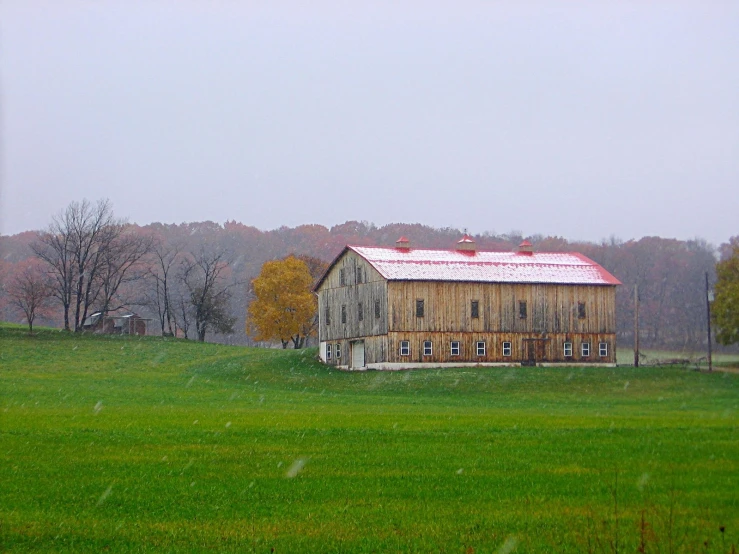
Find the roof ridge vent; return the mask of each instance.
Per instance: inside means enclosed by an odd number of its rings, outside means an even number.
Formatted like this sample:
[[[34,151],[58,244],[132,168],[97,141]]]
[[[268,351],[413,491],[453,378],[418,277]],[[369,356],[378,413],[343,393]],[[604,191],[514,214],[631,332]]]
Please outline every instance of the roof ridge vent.
[[[476,252],[476,245],[475,240],[466,233],[465,233],[461,239],[457,243],[456,247],[457,251],[470,252]]]
[[[519,244],[518,248],[518,252],[519,254],[532,256],[533,254],[533,245],[527,240],[525,240]]]
[[[409,239],[404,236],[401,236],[396,242],[396,248],[400,250],[409,250],[410,248],[410,243]]]

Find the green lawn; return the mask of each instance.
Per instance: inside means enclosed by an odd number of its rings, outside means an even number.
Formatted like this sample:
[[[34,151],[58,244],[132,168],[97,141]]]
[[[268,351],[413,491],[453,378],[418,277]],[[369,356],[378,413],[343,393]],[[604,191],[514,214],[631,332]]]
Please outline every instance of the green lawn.
[[[328,369],[315,361],[315,351],[260,350],[162,339],[75,336],[44,329],[31,338],[19,327],[0,326],[0,551],[79,552],[177,551],[264,552],[637,552],[643,539],[646,552],[730,552],[739,542],[739,375],[719,372],[708,374],[676,368],[555,369],[495,368],[349,373]]]

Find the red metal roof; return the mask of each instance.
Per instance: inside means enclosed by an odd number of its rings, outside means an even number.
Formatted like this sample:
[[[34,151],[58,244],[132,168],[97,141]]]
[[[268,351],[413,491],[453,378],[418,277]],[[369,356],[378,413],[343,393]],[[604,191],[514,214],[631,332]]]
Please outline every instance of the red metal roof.
[[[620,285],[620,281],[598,264],[579,253],[542,253],[498,252],[413,249],[404,250],[382,247],[347,246],[362,257],[386,279],[391,280],[454,281],[518,283],[605,285]]]

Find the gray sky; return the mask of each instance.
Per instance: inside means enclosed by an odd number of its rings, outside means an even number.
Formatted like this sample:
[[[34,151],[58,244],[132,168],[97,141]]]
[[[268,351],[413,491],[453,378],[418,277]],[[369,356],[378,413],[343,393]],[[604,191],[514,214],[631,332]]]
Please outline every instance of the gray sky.
[[[615,235],[624,239],[653,235],[686,239],[698,236],[717,244],[739,232],[739,1],[574,2],[414,1],[397,2],[171,0],[4,0],[0,5],[1,185],[0,234],[45,227],[55,214],[73,200],[111,198],[116,213],[138,223],[235,220],[264,229],[314,222],[329,226],[353,219],[377,223],[406,222],[502,233],[513,230],[595,240]]]

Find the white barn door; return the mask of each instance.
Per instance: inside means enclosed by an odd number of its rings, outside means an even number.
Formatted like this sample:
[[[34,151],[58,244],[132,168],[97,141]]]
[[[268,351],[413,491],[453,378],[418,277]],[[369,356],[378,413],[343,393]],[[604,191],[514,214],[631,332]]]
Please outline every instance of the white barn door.
[[[356,341],[351,343],[351,368],[361,368],[365,366],[365,360],[364,341]]]

